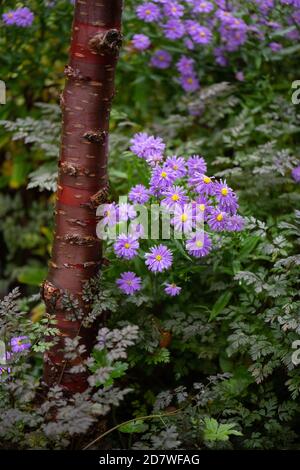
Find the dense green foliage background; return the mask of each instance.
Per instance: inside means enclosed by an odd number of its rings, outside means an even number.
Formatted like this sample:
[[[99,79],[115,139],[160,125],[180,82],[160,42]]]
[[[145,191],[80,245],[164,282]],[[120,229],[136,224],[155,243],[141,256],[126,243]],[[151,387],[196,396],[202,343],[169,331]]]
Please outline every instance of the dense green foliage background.
[[[138,420],[120,433],[111,433],[107,446],[166,448],[182,447],[279,448],[299,448],[300,384],[299,366],[292,363],[293,342],[300,339],[299,256],[300,224],[300,188],[291,177],[291,168],[300,164],[299,143],[299,105],[292,104],[292,81],[299,79],[299,51],[287,48],[273,56],[251,44],[244,48],[240,62],[247,64],[244,82],[235,80],[236,66],[221,68],[213,64],[209,54],[197,62],[203,84],[199,92],[186,95],[173,77],[172,69],[163,71],[148,67],[148,54],[135,51],[130,42],[132,34],[143,31],[144,24],[136,19],[134,8],[139,2],[127,0],[125,5],[124,20],[125,45],[118,65],[117,90],[111,121],[110,177],[113,199],[127,192],[132,185],[145,181],[143,166],[128,150],[131,136],[141,130],[159,135],[167,141],[168,151],[183,155],[200,154],[205,156],[211,173],[224,177],[238,192],[242,215],[248,218],[247,230],[227,238],[219,251],[191,272],[178,266],[181,284],[186,286],[184,294],[174,300],[158,299],[149,293],[129,300],[116,293],[112,281],[120,269],[113,260],[95,297],[94,309],[98,315],[108,307],[112,312],[109,322],[111,329],[129,322],[140,326],[139,342],[129,352],[127,371],[120,384],[132,388],[124,403],[109,416],[109,424],[113,425],[133,418],[160,412],[167,415],[157,420]],[[4,297],[14,286],[21,286],[23,308],[36,322],[43,318],[43,306],[38,299],[25,300],[38,291],[47,271],[47,263],[51,250],[55,177],[59,144],[60,114],[57,104],[64,83],[63,70],[67,57],[73,6],[61,0],[51,9],[41,0],[26,1],[37,15],[32,27],[24,29],[0,26],[1,79],[7,83],[7,104],[0,107],[1,126],[0,131],[1,174],[0,179],[0,251],[0,294]],[[180,46],[166,43],[165,48],[180,54]],[[159,33],[153,26],[150,36],[159,42]],[[39,376],[41,360],[37,357],[34,370]],[[7,1],[4,8],[17,6],[15,1]],[[200,114],[189,114],[189,109],[201,110]]]

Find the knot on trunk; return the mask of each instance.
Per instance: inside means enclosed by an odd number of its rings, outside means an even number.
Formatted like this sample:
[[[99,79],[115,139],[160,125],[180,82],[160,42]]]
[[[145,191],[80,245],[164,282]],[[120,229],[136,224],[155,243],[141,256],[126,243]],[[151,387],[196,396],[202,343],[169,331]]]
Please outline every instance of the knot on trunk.
[[[90,197],[90,205],[92,208],[96,208],[97,207],[101,204],[103,204],[107,202],[109,193],[109,184],[107,183],[104,187],[100,189],[97,193]]]
[[[99,33],[92,37],[89,42],[89,47],[91,51],[98,54],[108,53],[112,55],[117,55],[122,47],[123,37],[120,31],[116,29],[111,29],[105,32]]]
[[[70,244],[71,245],[84,246],[88,246],[92,245],[96,243],[100,243],[100,240],[92,236],[83,236],[79,234],[68,234],[63,237],[62,238],[63,241]],[[61,239],[61,237],[57,236],[58,239]]]
[[[75,166],[70,163],[66,162],[61,162],[60,160],[59,164],[60,170],[61,168],[61,173],[65,174],[69,176],[75,176],[73,177],[80,176],[87,176],[93,178],[97,177],[95,173],[90,171],[86,168],[78,166]]]
[[[84,139],[91,143],[99,143],[103,144],[104,143],[106,139],[107,133],[106,131],[89,131],[84,134]]]
[[[57,301],[61,297],[62,293],[60,289],[54,286],[50,281],[46,280],[45,280],[41,286],[40,293],[41,297],[44,301],[46,305],[48,310],[50,310],[50,312],[55,309]]]
[[[81,81],[86,81],[90,80],[90,78],[83,75],[79,69],[77,68],[73,68],[72,66],[68,65],[67,65],[64,70],[64,74],[67,78],[76,80]]]
[[[76,176],[78,172],[78,169],[74,166],[71,164],[67,162],[59,162],[59,165],[63,173],[68,175],[71,176]]]

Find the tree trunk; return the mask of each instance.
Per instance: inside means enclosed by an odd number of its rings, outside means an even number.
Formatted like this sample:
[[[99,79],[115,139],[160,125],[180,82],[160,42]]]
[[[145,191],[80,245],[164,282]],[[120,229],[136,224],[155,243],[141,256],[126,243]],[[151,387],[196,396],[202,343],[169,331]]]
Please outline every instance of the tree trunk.
[[[62,305],[62,296],[66,293],[76,299],[84,312],[88,313],[89,308],[82,300],[83,285],[98,273],[101,262],[101,243],[96,236],[96,206],[106,201],[108,190],[107,168],[109,119],[111,104],[114,94],[114,82],[115,70],[122,38],[120,33],[121,25],[122,0],[76,0],[69,63],[65,69],[67,81],[61,100],[63,123],[56,209],[56,228],[52,255],[48,277],[41,289],[48,313],[56,315],[59,340],[45,355],[44,379],[48,385],[60,384],[70,393],[82,392],[87,386],[87,373],[70,373],[70,369],[79,361],[66,361],[63,349],[65,338],[74,338],[79,335],[88,352],[90,351],[94,340],[93,329],[83,328],[81,320],[71,321]]]

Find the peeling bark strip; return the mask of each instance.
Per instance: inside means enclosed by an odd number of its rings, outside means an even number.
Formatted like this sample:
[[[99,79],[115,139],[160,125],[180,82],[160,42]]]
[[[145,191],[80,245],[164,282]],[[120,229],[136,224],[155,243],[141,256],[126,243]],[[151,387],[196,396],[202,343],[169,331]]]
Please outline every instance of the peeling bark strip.
[[[66,337],[73,338],[79,334],[86,349],[90,350],[94,339],[92,329],[82,329],[80,321],[69,321],[60,300],[65,291],[77,299],[82,309],[87,313],[89,307],[82,301],[82,291],[84,283],[97,274],[101,260],[101,244],[96,237],[96,227],[97,221],[95,211],[97,204],[106,200],[108,193],[107,169],[109,117],[114,90],[115,69],[122,40],[121,27],[122,0],[76,0],[69,64],[64,68],[67,81],[61,100],[63,115],[63,125],[56,209],[56,230],[48,278],[43,285],[42,290],[48,313],[56,314],[60,335],[59,341],[45,356],[44,379],[49,386],[59,382],[69,393],[82,392],[87,387],[87,378],[85,374],[71,374],[70,369],[74,364],[65,361],[62,349]]]

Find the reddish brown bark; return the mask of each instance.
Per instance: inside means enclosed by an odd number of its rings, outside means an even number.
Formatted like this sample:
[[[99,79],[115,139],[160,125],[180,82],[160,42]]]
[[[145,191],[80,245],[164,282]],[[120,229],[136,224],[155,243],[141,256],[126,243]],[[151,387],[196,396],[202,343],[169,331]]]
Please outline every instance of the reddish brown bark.
[[[92,330],[83,328],[80,321],[69,321],[61,303],[62,294],[66,292],[75,297],[87,313],[89,307],[81,301],[83,285],[98,272],[101,261],[101,243],[96,236],[96,206],[106,200],[108,184],[107,179],[108,137],[110,109],[114,93],[114,79],[119,47],[121,43],[121,22],[122,0],[76,0],[69,63],[65,70],[67,81],[61,100],[63,123],[56,210],[56,228],[52,256],[49,273],[42,290],[48,313],[55,313],[59,332],[59,342],[46,354],[44,378],[48,386],[58,383],[72,393],[83,391],[87,385],[87,378],[85,374],[71,374],[70,369],[74,364],[65,361],[62,349],[66,337],[74,338],[79,335],[89,352],[94,340]]]

